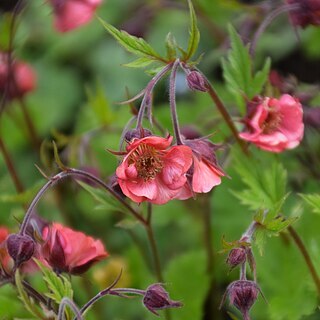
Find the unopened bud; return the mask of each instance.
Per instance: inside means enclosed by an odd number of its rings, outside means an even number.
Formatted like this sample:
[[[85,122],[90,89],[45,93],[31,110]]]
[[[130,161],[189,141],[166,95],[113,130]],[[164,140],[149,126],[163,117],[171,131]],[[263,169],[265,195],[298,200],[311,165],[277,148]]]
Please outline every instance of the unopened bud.
[[[153,135],[152,134],[152,132],[150,130],[143,128],[139,129],[133,129],[126,132],[125,136],[125,140],[129,142],[133,139],[135,138],[140,139],[149,136]]]
[[[246,249],[242,247],[238,247],[240,248],[235,248],[230,251],[227,259],[226,262],[232,269],[246,261]]]
[[[204,77],[200,72],[196,71],[192,71],[187,75],[186,79],[188,87],[192,90],[204,92],[208,91],[207,83],[205,78]]]
[[[223,304],[227,294],[231,305],[234,305],[242,314],[245,320],[249,320],[249,312],[251,308],[257,299],[259,294],[261,291],[259,287],[256,282],[247,280],[239,280],[231,283],[228,287],[221,303],[221,305]]]
[[[157,315],[159,314],[155,311],[158,310],[175,307],[182,307],[182,303],[180,302],[171,300],[168,293],[164,289],[161,285],[162,284],[154,284],[152,285],[151,285],[147,288],[143,299],[143,303],[146,308],[153,313]]]
[[[35,247],[35,243],[33,239],[29,236],[28,235],[10,234],[6,240],[7,249],[10,256],[11,256],[15,263],[15,267],[17,268],[24,262],[30,260],[34,253]]]

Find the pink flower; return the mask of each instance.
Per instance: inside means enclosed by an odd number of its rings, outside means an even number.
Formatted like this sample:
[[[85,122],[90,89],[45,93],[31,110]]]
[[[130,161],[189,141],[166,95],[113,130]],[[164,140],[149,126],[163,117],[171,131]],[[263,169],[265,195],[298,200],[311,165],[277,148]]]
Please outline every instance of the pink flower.
[[[36,75],[34,71],[31,66],[21,61],[13,60],[9,68],[8,53],[0,53],[0,93],[6,94],[7,97],[11,99],[24,96],[25,94],[34,90],[36,86]]]
[[[6,243],[5,241],[9,234],[9,230],[5,227],[0,226],[0,274],[1,276],[1,268],[4,268],[5,272],[6,270],[7,272],[10,267],[10,261],[11,259],[9,255],[6,247]]]
[[[124,194],[132,200],[139,203],[145,201],[157,204],[163,204],[177,197],[181,189],[187,181],[186,174],[192,163],[192,152],[190,148],[182,145],[170,147],[172,141],[172,137],[165,138],[153,136],[149,136],[139,139],[133,139],[127,146],[127,154],[116,171],[118,182]]]
[[[199,138],[200,139],[184,140],[184,144],[188,146],[192,149],[193,159],[193,163],[191,167],[188,172],[188,176],[189,178],[183,189],[181,191],[180,195],[180,199],[187,199],[191,197],[196,193],[206,193],[212,190],[212,188],[220,184],[221,182],[221,177],[226,175],[223,171],[218,165],[215,154],[215,151],[218,147],[212,143],[208,140]]]
[[[245,119],[246,125],[246,130],[238,135],[243,139],[252,142],[260,148],[272,152],[280,152],[286,149],[291,149],[298,146],[303,137],[304,129],[304,125],[302,120],[303,114],[302,106],[298,100],[287,94],[284,94],[278,99],[267,97],[263,99],[259,99],[257,104],[254,106],[249,106],[249,111],[247,119]]]
[[[59,272],[67,272],[73,274],[80,274],[88,270],[88,269],[92,264],[101,260],[108,256],[108,255],[101,241],[88,236],[81,232],[75,231],[58,223],[53,223],[52,225],[43,229],[43,233],[42,235],[45,242],[42,248],[42,256],[52,268]]]
[[[101,3],[101,0],[49,0],[54,10],[54,25],[56,29],[60,32],[66,32],[79,27],[90,22],[97,8]]]

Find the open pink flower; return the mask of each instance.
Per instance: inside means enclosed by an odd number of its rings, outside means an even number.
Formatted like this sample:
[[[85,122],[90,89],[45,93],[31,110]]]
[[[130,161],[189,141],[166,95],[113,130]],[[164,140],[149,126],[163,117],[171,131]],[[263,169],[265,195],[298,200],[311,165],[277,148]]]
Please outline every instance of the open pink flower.
[[[278,99],[267,97],[259,100],[255,106],[249,108],[249,113],[246,121],[246,131],[239,134],[242,139],[252,142],[260,148],[272,152],[280,152],[286,149],[291,149],[298,146],[303,137],[304,129],[304,125],[302,120],[303,114],[302,106],[298,100],[287,94],[284,94]]]
[[[134,201],[139,203],[144,201],[148,201],[155,204],[163,204],[177,197],[181,189],[187,181],[186,174],[192,163],[192,150],[187,146],[176,146],[170,147],[172,141],[172,137],[165,138],[153,136],[150,136],[139,139],[133,139],[127,146],[127,154],[116,171],[118,182],[124,194]]]
[[[34,90],[36,86],[36,75],[34,71],[31,66],[24,62],[15,60],[11,61],[11,67],[9,67],[8,58],[8,53],[0,53],[0,93],[4,94],[11,99],[24,96],[25,94]]]
[[[56,29],[60,32],[66,32],[79,27],[89,22],[92,18],[97,8],[101,3],[101,0],[49,0],[54,10],[54,25]]]
[[[75,231],[58,223],[53,223],[52,225],[43,229],[43,233],[42,235],[45,242],[42,248],[42,256],[52,268],[59,272],[67,272],[73,274],[80,274],[88,270],[88,269],[92,264],[101,260],[108,256],[108,255],[101,241],[88,236],[81,232]]]

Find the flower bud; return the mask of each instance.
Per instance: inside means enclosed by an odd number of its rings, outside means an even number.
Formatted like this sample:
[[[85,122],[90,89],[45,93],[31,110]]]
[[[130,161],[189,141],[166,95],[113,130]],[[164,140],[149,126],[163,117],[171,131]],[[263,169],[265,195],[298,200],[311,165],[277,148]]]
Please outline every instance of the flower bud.
[[[152,132],[150,130],[143,128],[139,129],[133,129],[126,132],[125,136],[125,140],[129,142],[134,138],[139,139],[153,135],[152,134]]]
[[[204,77],[200,72],[196,71],[192,71],[187,75],[186,79],[188,87],[192,90],[197,91],[206,92],[208,91],[206,79]]]
[[[243,247],[237,247],[239,248],[235,248],[230,251],[227,259],[226,262],[231,268],[232,269],[246,261],[246,249]]]
[[[11,256],[15,263],[15,267],[17,268],[24,262],[30,260],[34,253],[35,247],[35,242],[30,236],[26,235],[14,234],[10,234],[6,240],[7,249],[10,256]]]
[[[227,294],[231,305],[234,305],[242,314],[245,320],[249,320],[249,311],[259,296],[257,295],[262,292],[256,282],[247,280],[239,280],[231,283],[228,287],[221,303],[221,305],[223,304]]]
[[[320,4],[319,0],[287,0],[288,5],[296,5],[298,9],[292,10],[289,13],[291,20],[292,24],[296,26],[300,26],[303,28],[307,27],[309,25],[316,25],[314,26],[320,25]]]
[[[155,311],[158,310],[175,307],[182,307],[182,303],[180,302],[171,300],[169,296],[168,292],[165,291],[161,284],[154,284],[152,285],[151,285],[147,288],[143,299],[143,303],[146,308],[150,311],[156,315],[158,315],[159,314]]]

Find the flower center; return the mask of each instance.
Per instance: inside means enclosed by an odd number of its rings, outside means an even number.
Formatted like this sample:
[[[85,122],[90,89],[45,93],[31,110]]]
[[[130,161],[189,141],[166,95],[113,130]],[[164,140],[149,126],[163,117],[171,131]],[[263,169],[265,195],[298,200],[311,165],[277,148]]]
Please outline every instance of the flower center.
[[[280,113],[272,110],[269,110],[268,116],[267,117],[265,121],[262,125],[262,129],[264,134],[268,134],[272,133],[278,129],[280,124],[282,120],[282,117]]]
[[[161,172],[163,168],[163,163],[162,159],[161,154],[158,150],[151,146],[141,143],[131,155],[129,160],[129,164],[135,164],[138,173],[138,177],[143,179],[147,181],[155,178],[157,174]]]

